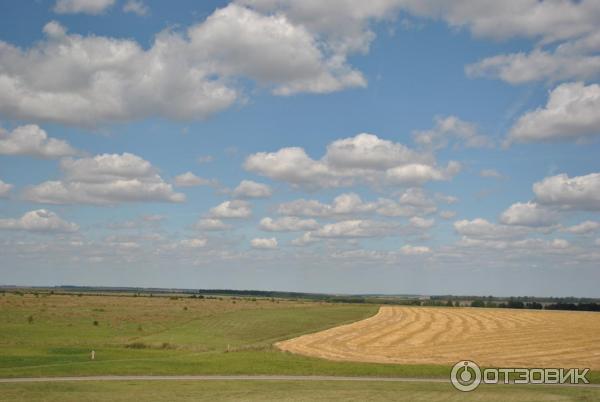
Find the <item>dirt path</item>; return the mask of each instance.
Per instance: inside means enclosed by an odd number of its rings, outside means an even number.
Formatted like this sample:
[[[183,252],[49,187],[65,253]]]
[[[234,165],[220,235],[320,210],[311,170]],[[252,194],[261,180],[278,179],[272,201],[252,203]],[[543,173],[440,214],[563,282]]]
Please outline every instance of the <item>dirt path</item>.
[[[375,382],[413,382],[436,383],[450,383],[449,379],[435,378],[389,377],[363,377],[341,376],[301,376],[279,375],[197,375],[163,376],[128,375],[124,376],[93,376],[71,377],[46,377],[14,378],[0,378],[0,384],[5,383],[28,383],[51,382],[73,382],[96,381],[342,381]],[[572,387],[593,388],[600,388],[600,384],[535,384],[539,385]]]

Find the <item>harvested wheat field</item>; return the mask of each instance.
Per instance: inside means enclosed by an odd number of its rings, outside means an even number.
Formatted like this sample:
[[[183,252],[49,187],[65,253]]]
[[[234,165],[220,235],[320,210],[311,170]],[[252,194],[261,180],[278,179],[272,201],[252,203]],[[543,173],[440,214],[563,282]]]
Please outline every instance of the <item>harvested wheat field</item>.
[[[465,308],[408,307],[384,306],[376,315],[364,320],[277,343],[276,347],[289,352],[334,360],[410,364],[453,364],[460,360],[469,359],[486,366],[507,367],[580,367],[600,368],[600,314],[591,312],[579,312]]]

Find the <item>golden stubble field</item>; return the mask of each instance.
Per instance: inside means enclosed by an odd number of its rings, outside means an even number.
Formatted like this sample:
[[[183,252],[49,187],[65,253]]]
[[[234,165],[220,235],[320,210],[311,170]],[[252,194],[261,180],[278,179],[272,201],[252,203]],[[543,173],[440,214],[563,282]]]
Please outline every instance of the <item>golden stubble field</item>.
[[[275,345],[283,350],[299,354],[341,361],[351,361],[410,364],[453,364],[465,358],[485,366],[498,367],[579,367],[600,368],[600,313],[580,312],[499,309],[383,306],[377,314],[365,320],[280,342]]]

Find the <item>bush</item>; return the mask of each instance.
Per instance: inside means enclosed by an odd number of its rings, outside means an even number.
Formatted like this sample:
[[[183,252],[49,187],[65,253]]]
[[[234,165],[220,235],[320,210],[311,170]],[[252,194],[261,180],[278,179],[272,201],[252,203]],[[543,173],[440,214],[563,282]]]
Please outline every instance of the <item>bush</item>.
[[[127,343],[126,348],[137,349],[144,349],[149,348],[149,345],[146,344],[142,342],[134,342],[129,344],[128,345]]]

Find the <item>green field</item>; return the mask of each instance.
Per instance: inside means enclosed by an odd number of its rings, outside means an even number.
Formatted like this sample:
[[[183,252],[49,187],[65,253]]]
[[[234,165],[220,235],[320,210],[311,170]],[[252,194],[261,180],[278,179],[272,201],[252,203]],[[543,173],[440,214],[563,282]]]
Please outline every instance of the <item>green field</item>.
[[[359,304],[338,304],[270,299],[153,297],[7,294],[0,295],[0,377],[113,375],[226,374],[257,374],[434,377],[448,378],[449,367],[336,362],[294,355],[273,348],[272,342],[362,319],[374,314],[379,306]],[[139,383],[119,382],[0,384],[1,400],[128,400],[134,394],[143,399],[168,400],[173,394],[199,401],[201,397],[214,400],[329,400],[341,395],[348,400],[401,400],[398,395],[407,400],[448,400],[465,397],[445,384],[282,382],[200,382]],[[473,393],[472,400],[600,400],[600,389],[546,388],[500,386]],[[90,361],[90,350],[96,350],[96,361]]]
[[[600,389],[579,389],[554,387],[524,386],[519,387],[500,385],[483,387],[472,393],[462,393],[455,390],[448,384],[365,382],[358,382],[244,381],[211,381],[203,382],[171,381],[163,382],[159,381],[145,382],[120,381],[118,382],[95,382],[20,384],[0,384],[1,400],[6,401],[29,400],[66,402],[71,401],[183,401],[330,401],[404,401],[408,402],[431,401],[484,401],[488,402],[597,401],[600,397]]]

